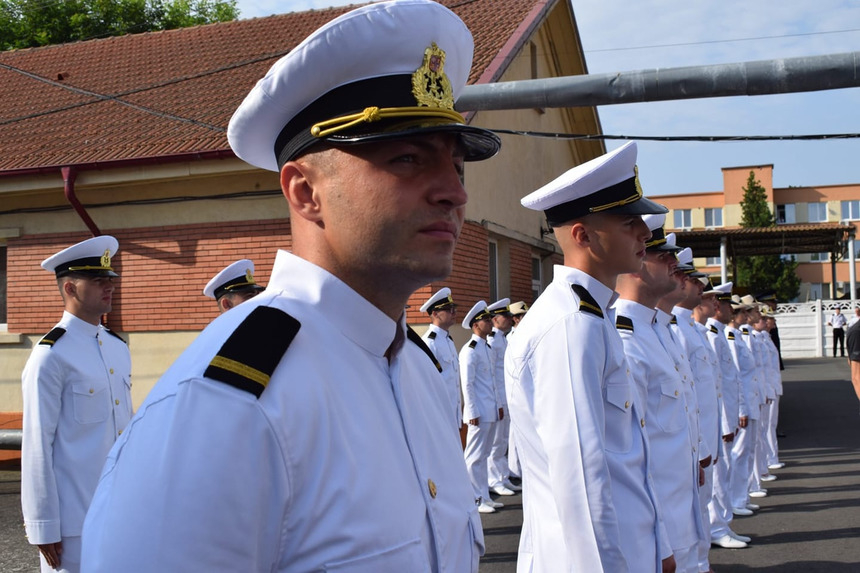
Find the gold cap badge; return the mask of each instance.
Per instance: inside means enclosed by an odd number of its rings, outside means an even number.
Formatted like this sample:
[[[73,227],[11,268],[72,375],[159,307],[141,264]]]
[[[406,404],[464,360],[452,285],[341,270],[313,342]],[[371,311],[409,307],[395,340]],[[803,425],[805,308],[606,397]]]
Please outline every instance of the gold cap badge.
[[[425,51],[422,65],[412,75],[413,94],[418,105],[422,106],[453,110],[454,106],[453,90],[448,77],[444,72],[445,52],[437,46],[434,41]]]

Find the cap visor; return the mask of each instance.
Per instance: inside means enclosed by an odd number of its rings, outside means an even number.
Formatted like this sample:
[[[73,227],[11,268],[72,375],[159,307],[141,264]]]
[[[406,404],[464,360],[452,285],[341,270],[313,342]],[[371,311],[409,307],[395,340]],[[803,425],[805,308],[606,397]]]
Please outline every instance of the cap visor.
[[[458,135],[464,149],[464,160],[469,161],[479,161],[491,158],[498,153],[501,147],[501,139],[494,133],[485,129],[457,123],[439,124],[435,125],[422,122],[418,124],[413,123],[380,132],[363,134],[347,135],[334,135],[324,138],[326,142],[336,145],[345,145],[360,144],[392,140],[436,133],[452,133]]]

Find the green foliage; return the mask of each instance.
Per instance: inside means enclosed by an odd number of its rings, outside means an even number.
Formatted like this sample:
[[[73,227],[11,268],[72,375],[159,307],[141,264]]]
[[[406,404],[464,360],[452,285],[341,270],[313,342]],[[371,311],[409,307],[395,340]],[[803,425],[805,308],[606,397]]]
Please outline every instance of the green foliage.
[[[239,16],[235,0],[0,0],[0,50],[27,48],[103,37],[170,29],[234,20]]]
[[[799,294],[800,280],[795,271],[798,265],[794,258],[785,261],[780,255],[757,255],[740,258],[737,262],[737,276],[735,280],[738,285],[747,289],[751,294],[775,288],[778,299],[782,301],[793,300]],[[741,226],[746,228],[757,227],[776,227],[775,219],[769,208],[766,191],[751,171],[744,192],[744,197],[741,204],[742,212]]]
[[[747,186],[743,188],[744,192],[744,197],[741,204],[742,210],[742,214],[741,227],[771,227],[776,225],[775,219],[769,208],[767,197],[766,190],[755,177],[754,172],[751,170],[747,182]]]

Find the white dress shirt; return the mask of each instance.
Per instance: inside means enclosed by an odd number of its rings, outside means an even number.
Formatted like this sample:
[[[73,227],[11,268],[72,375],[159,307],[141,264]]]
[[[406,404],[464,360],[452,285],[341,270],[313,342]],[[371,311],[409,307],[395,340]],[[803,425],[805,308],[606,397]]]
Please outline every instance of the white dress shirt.
[[[450,428],[450,404],[441,376],[425,352],[407,338],[405,321],[395,322],[332,274],[285,251],[279,251],[266,291],[214,320],[161,378],[110,455],[84,527],[83,569],[91,572],[218,571],[476,571],[483,544],[481,525],[464,465],[460,443]],[[204,375],[251,314],[280,315],[284,327],[267,328],[247,348],[256,357],[267,348],[264,342],[286,335],[291,317],[301,324],[287,350],[277,360],[269,382],[258,398],[254,394]]]

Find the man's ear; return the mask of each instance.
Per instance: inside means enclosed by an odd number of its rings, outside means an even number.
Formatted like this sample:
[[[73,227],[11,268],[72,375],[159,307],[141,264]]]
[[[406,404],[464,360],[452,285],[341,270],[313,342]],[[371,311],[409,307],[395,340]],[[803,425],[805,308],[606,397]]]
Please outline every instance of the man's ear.
[[[591,237],[590,235],[589,228],[581,222],[577,222],[569,227],[564,228],[567,232],[575,244],[582,246],[587,246],[590,242]]]
[[[62,290],[65,295],[70,296],[75,296],[76,292],[76,283],[72,280],[65,280],[62,285]]]
[[[319,171],[311,163],[300,160],[287,162],[280,170],[280,180],[282,192],[290,208],[291,213],[313,222],[321,222],[321,206],[320,197],[315,188]]]
[[[229,296],[224,296],[218,300],[218,304],[222,312],[226,312],[235,306]]]

